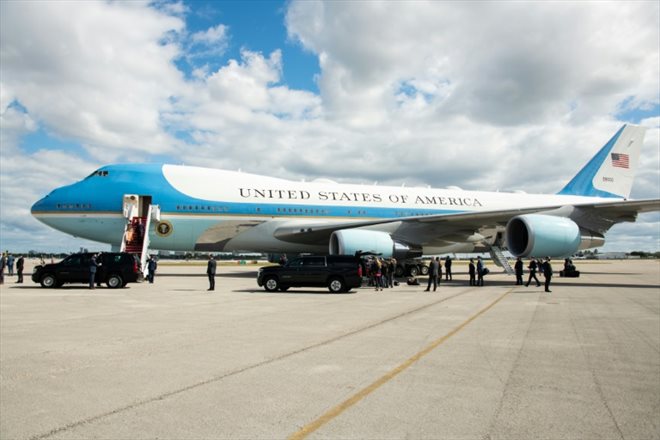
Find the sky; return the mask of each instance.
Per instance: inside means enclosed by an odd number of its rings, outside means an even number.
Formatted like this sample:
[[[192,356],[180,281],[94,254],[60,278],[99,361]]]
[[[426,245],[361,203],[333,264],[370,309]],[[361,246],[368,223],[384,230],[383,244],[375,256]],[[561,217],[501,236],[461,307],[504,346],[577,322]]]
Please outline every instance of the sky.
[[[163,162],[236,170],[296,180],[322,177],[345,183],[445,187],[452,185],[471,190],[557,193],[625,122],[648,127],[632,198],[660,198],[660,3],[656,1],[569,2],[335,1],[17,1],[0,1],[0,248],[22,253],[32,249],[53,252],[108,248],[50,229],[30,216],[30,206],[54,188],[80,180],[104,164],[132,162]],[[641,214],[637,222],[613,226],[601,251],[660,250],[660,214]]]

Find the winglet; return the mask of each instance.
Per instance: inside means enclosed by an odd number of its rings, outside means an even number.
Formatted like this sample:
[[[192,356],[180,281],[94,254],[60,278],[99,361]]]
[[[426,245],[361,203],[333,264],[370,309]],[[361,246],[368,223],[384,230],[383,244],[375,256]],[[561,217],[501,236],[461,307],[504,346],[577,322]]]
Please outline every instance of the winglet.
[[[630,194],[646,129],[640,126],[630,125],[624,125],[573,178],[558,194],[616,198],[628,198]]]

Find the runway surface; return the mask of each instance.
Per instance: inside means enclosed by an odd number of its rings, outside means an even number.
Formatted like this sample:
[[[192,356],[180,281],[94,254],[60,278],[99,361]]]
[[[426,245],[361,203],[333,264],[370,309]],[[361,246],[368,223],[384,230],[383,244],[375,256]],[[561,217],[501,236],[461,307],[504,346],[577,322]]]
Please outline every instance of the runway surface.
[[[660,262],[632,261],[576,262],[583,275],[577,279],[553,278],[552,294],[543,293],[543,288],[514,286],[514,278],[497,272],[491,263],[485,287],[468,287],[464,266],[454,266],[461,272],[434,292],[423,292],[424,286],[403,286],[378,292],[366,287],[334,296],[325,289],[292,289],[285,293],[267,293],[256,285],[256,266],[221,266],[215,293],[208,292],[204,266],[160,265],[155,283],[130,284],[126,289],[87,289],[82,286],[43,290],[28,279],[22,286],[11,279],[0,288],[0,439],[239,439],[328,438],[357,439],[660,439]]]

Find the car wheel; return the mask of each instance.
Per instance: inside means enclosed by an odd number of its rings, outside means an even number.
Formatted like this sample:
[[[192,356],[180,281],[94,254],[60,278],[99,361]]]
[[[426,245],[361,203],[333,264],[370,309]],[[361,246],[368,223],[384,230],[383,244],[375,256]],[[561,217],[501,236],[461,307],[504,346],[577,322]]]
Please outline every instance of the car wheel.
[[[272,292],[277,291],[279,287],[279,282],[277,278],[273,276],[270,276],[265,279],[264,286],[265,290]]]
[[[397,265],[395,269],[395,276],[398,277],[402,277],[404,274],[404,269],[402,266],[398,265]]]
[[[123,280],[121,276],[116,274],[112,274],[114,275],[110,275],[106,282],[107,286],[110,288],[118,288],[123,287]]]
[[[420,271],[422,275],[428,275],[429,269],[430,268],[426,265],[420,265]]]
[[[41,278],[40,282],[41,286],[45,288],[51,288],[55,287],[58,283],[56,277],[52,274],[46,274]]]
[[[345,291],[346,287],[344,282],[341,278],[334,277],[330,279],[328,284],[328,288],[331,293],[341,293]]]
[[[409,270],[409,273],[411,277],[416,277],[419,273],[418,268],[415,266],[411,266]]]

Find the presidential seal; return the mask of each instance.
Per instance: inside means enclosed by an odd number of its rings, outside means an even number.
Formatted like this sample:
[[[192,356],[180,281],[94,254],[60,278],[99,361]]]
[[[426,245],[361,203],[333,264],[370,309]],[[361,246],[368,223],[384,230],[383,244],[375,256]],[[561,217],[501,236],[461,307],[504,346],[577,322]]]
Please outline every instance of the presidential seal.
[[[156,226],[156,231],[158,235],[162,237],[166,237],[170,235],[172,232],[173,228],[170,222],[168,221],[160,221]]]

